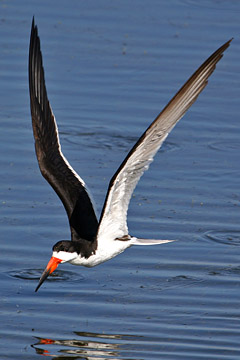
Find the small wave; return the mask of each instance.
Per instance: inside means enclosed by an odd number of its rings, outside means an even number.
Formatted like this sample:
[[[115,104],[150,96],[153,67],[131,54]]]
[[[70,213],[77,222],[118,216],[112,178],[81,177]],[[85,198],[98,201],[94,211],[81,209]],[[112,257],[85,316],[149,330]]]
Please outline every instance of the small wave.
[[[224,140],[226,141],[218,141],[210,142],[208,145],[209,148],[212,149],[220,151],[226,151],[231,150],[229,151],[236,150],[240,150],[240,142],[228,141]]]
[[[7,274],[11,277],[24,280],[31,280],[38,281],[42,274],[43,270],[44,269],[22,269],[20,270],[16,270],[7,272]],[[46,281],[50,281],[50,282],[54,281],[58,281],[71,280],[71,281],[78,280],[83,280],[84,278],[82,275],[78,274],[74,273],[76,272],[66,271],[56,270],[55,272],[50,275]]]
[[[181,0],[181,2],[192,6],[210,9],[220,10],[224,11],[228,10],[229,11],[233,11],[238,9],[238,3],[237,1],[211,0],[201,0],[203,1],[195,0]]]
[[[154,287],[156,291],[157,290],[164,291],[179,287],[181,288],[186,287],[190,287],[196,284],[197,283],[204,281],[202,278],[194,277],[186,275],[179,275],[170,278],[165,281],[167,282],[161,283],[161,288]]]
[[[128,151],[132,148],[137,141],[138,137],[131,136],[127,136],[114,133],[108,133],[98,132],[100,133],[92,132],[86,132],[84,133],[65,133],[65,137],[64,140],[69,143],[80,146],[78,147],[86,146],[90,148],[105,149],[114,149],[112,150],[122,149]],[[169,152],[177,150],[181,147],[180,146],[172,142],[165,141],[161,149],[162,152]]]
[[[213,231],[209,231],[203,234],[203,237],[208,240],[216,242],[222,244],[236,246],[240,246],[240,231],[235,230],[225,230],[217,231],[211,230]]]

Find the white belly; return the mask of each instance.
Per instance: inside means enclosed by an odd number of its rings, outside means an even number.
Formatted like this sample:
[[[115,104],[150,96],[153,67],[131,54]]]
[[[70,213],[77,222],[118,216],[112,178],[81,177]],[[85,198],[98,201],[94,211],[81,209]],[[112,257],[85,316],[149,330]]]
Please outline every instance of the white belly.
[[[92,255],[88,258],[81,257],[80,255],[76,258],[70,261],[69,262],[74,265],[84,266],[89,267],[93,267],[102,263],[116,256],[124,251],[124,250],[132,245],[130,241],[122,241],[114,240],[116,241],[106,242],[104,247],[99,246],[95,254]]]

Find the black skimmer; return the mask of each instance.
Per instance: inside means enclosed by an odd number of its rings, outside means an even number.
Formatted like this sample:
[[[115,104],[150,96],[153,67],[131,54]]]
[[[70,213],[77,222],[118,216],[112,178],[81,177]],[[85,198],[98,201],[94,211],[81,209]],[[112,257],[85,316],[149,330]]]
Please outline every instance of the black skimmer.
[[[217,63],[222,57],[224,52],[228,47],[232,39],[225,43],[204,62],[181,88],[151,124],[130,151],[110,181],[105,201],[100,218],[98,222],[91,199],[81,178],[72,168],[62,153],[56,121],[49,102],[45,84],[44,71],[37,27],[33,17],[31,33],[29,55],[29,83],[32,124],[35,141],[35,149],[41,173],[54,189],[62,201],[68,216],[71,233],[71,241],[64,240],[56,243],[53,247],[52,256],[39,281],[36,292],[46,278],[55,270],[60,263],[68,262],[74,265],[80,265],[88,267],[93,267],[112,258],[121,253],[127,248],[133,245],[149,245],[166,243],[175,240],[164,240],[140,239],[128,234],[127,219],[127,211],[133,191],[143,173],[147,170],[155,155],[170,132],[176,124],[195,101],[208,82],[208,78],[214,70]]]

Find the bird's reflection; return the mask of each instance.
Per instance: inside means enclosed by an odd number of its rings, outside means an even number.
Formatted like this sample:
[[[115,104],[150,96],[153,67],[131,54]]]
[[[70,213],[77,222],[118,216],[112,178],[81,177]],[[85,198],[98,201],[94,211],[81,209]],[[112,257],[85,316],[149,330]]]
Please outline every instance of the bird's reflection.
[[[59,359],[63,360],[72,359],[84,359],[88,360],[107,359],[115,359],[119,360],[123,359],[120,354],[121,343],[123,339],[124,340],[132,338],[133,336],[126,335],[112,334],[103,334],[84,332],[74,332],[75,338],[71,339],[62,340],[56,339],[42,338],[36,337],[37,342],[31,346],[35,349],[37,354],[45,356],[54,357],[54,359]]]

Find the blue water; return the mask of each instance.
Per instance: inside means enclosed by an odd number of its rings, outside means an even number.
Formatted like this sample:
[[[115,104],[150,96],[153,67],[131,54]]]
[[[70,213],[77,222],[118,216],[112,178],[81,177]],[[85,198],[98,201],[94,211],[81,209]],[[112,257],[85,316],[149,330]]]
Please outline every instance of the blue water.
[[[240,184],[239,151],[240,39],[240,3],[236,1],[191,0],[73,1],[34,1],[1,0],[0,5],[0,245],[1,250],[0,273],[0,359],[40,359],[43,355],[55,359],[145,359],[240,359],[240,354],[240,256]],[[130,205],[128,221],[130,234],[146,238],[178,239],[176,242],[154,247],[133,247],[112,260],[92,269],[64,265],[35,293],[37,282],[50,257],[53,244],[60,239],[69,239],[68,221],[61,202],[40,174],[35,156],[29,106],[27,63],[32,15],[39,27],[49,99],[58,122],[63,152],[71,164],[86,182],[95,200],[97,211],[101,211],[109,180],[137,139],[184,82],[209,55],[228,39],[234,38],[203,93],[170,135],[136,189]]]

